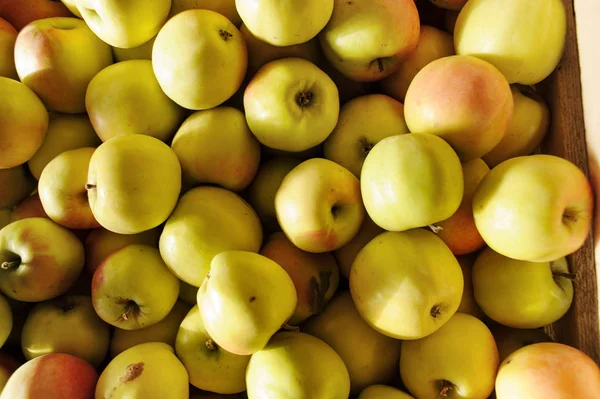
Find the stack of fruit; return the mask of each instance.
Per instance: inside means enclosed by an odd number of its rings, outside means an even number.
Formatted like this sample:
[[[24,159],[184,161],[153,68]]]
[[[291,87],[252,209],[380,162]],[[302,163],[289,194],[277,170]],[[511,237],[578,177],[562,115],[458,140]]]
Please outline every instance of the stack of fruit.
[[[534,86],[555,71],[565,47],[567,17],[561,0],[293,0],[62,0],[0,0],[0,191],[0,399],[169,399],[246,397],[250,399],[424,399],[446,397],[479,399],[600,398],[600,370],[591,358],[575,348],[553,342],[542,329],[563,317],[571,306],[578,276],[570,271],[568,256],[582,247],[590,232],[594,197],[585,173],[564,158],[534,153],[550,128],[550,110]]]

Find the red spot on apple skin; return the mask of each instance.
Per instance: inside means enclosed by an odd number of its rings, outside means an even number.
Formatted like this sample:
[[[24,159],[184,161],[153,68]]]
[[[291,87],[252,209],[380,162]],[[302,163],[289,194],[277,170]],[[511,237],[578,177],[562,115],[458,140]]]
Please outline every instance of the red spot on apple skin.
[[[21,231],[20,236],[20,240],[29,244],[29,246],[33,253],[43,253],[49,249],[48,243],[46,241],[51,238],[37,235],[34,230],[28,228]],[[47,258],[47,256],[37,256],[34,258]]]
[[[331,251],[335,249],[337,244],[338,238],[336,233],[333,229],[329,228],[325,228],[300,234],[296,242],[303,246],[308,248],[312,248],[316,247],[324,251]]]

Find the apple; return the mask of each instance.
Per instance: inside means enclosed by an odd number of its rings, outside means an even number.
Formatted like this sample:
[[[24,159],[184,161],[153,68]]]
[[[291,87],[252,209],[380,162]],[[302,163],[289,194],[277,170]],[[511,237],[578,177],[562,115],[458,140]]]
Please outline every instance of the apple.
[[[366,215],[356,235],[347,244],[332,252],[336,260],[340,270],[340,274],[347,279],[349,279],[351,267],[359,251],[375,237],[384,232],[384,230],[372,221],[368,215]]]
[[[258,169],[260,161],[260,144],[249,129],[243,112],[234,108],[225,106],[220,106],[209,110],[198,111],[188,117],[178,129],[172,142],[171,147],[179,159],[182,169],[184,182],[188,185],[194,185],[212,183],[233,191],[240,191],[246,188],[252,181]]]
[[[65,228],[47,219],[41,218],[29,218],[11,223],[0,230],[0,291],[5,295],[18,301],[31,302],[38,302],[54,298],[64,293],[77,279],[83,268],[84,260],[84,247],[74,234]]]
[[[127,330],[134,330],[149,327],[163,320],[173,308],[178,298],[179,290],[179,282],[176,277],[172,275],[160,256],[158,249],[145,245],[131,244],[111,254],[95,271],[92,282],[92,298],[93,306],[100,318],[107,323],[119,328]],[[138,267],[143,264],[143,270]]]
[[[22,364],[18,361],[11,355],[5,352],[0,352],[0,393],[1,393],[10,377]]]
[[[410,131],[438,135],[449,143],[459,155],[461,161],[465,162],[482,156],[493,149],[502,139],[511,120],[513,112],[513,97],[507,80],[492,64],[475,57],[462,55],[442,58],[428,64],[413,79],[406,94],[405,103],[405,118]]]
[[[94,76],[113,61],[110,46],[100,40],[80,18],[49,18],[32,22],[20,31],[15,44],[15,62],[18,75],[21,81],[38,95],[49,110],[67,113],[80,113],[85,112],[85,96],[87,87]]]
[[[473,200],[473,210],[476,227],[488,246],[498,253],[511,258],[535,262],[553,261],[574,252],[582,246],[590,231],[592,221],[593,195],[591,186],[586,176],[577,166],[561,157],[540,154],[513,158],[503,162],[486,175],[479,185]]]
[[[400,390],[390,386],[376,384],[368,387],[361,391],[357,399],[414,399],[412,396]]]
[[[182,12],[171,18],[159,32],[154,44],[152,54],[152,62],[155,75],[163,91],[174,101],[181,106],[193,110],[209,109],[221,104],[231,97],[242,84],[247,67],[247,49],[240,32],[226,17],[213,11],[193,9]]]
[[[18,33],[14,27],[4,19],[0,18],[0,76],[11,78],[17,80],[18,78],[14,61],[14,49],[17,36]]]
[[[475,261],[475,257],[471,255],[472,256],[457,256],[457,259],[462,269],[464,285],[463,286],[463,293],[461,301],[457,310],[457,312],[466,313],[471,315],[487,323],[489,320],[485,319],[485,315],[475,300],[472,277],[472,273],[473,265]]]
[[[332,161],[320,158],[314,158],[303,162],[286,175],[276,194],[275,201],[275,207],[278,221],[283,231],[293,244],[304,251],[318,253],[336,250],[346,244],[356,235],[365,216],[365,211],[361,197],[359,180],[348,170]]]
[[[226,17],[238,28],[242,23],[241,19],[236,8],[235,0],[172,0],[172,3],[169,18],[184,11],[192,9],[205,9],[214,11]]]
[[[579,398],[595,398],[600,397],[600,368],[591,358],[581,351],[573,347],[557,343],[537,343],[517,350],[504,360],[500,367],[496,381],[496,398],[504,399]]]
[[[323,56],[323,60],[317,65],[334,81],[339,93],[340,104],[342,105],[355,98],[358,97],[377,93],[376,83],[372,82],[363,82],[350,79],[337,69]]]
[[[453,215],[460,205],[463,195],[464,184],[461,163],[455,151],[442,138],[430,134],[412,133],[390,136],[380,141],[371,149],[364,162],[360,178],[362,198],[368,214],[375,223],[384,229],[391,231],[401,231],[433,224],[446,219]]]
[[[350,271],[350,290],[358,312],[371,327],[383,334],[394,338],[406,340],[415,340],[432,334],[445,324],[457,310],[463,293],[463,277],[459,263],[445,244],[433,233],[424,229],[413,229],[402,232],[384,232],[373,239],[358,253]]]
[[[23,200],[33,192],[35,188],[35,181],[24,165],[20,165],[12,168],[0,169],[0,208],[10,208],[16,205]]]
[[[63,114],[52,112],[49,115],[49,121],[47,133],[41,146],[27,163],[29,169],[34,177],[39,180],[43,170],[47,164],[57,156],[66,151],[86,147],[98,147],[102,142],[96,133],[86,114]]]
[[[5,344],[10,335],[12,331],[13,325],[13,317],[12,310],[8,302],[4,296],[0,295],[0,349]]]
[[[77,0],[61,0],[62,2],[68,9],[72,14],[79,18],[82,18],[82,16],[78,9],[76,4]],[[54,1],[56,0],[52,0],[50,1]]]
[[[26,359],[30,360],[50,353],[66,353],[84,360],[96,367],[102,363],[108,352],[110,337],[109,325],[104,323],[95,313],[90,296],[66,296],[37,304],[29,313],[23,328],[21,340],[21,346]]]
[[[418,11],[413,0],[384,0],[375,2],[368,0],[335,0],[333,14],[326,26],[318,35],[325,55],[332,65],[350,79],[361,81],[375,81],[380,80],[394,73],[405,59],[416,49],[420,31],[420,21]]]
[[[500,364],[510,355],[517,350],[523,347],[542,342],[554,342],[544,331],[543,328],[531,329],[518,329],[507,327],[501,325],[497,325],[492,327],[491,331],[494,336],[499,352]]]
[[[554,71],[562,57],[566,41],[567,17],[564,3],[560,0],[534,0],[530,1],[512,0],[502,1],[501,7],[498,0],[474,0],[467,3],[459,15],[454,32],[454,40],[457,54],[476,56],[491,63],[503,73],[510,83],[520,83],[526,85],[531,85],[541,82]],[[545,32],[541,36],[538,32]]]
[[[0,18],[4,19],[8,22],[18,31],[22,30],[26,25],[34,21],[47,18],[58,17],[71,17],[74,15],[64,5],[57,1],[53,0],[3,0],[0,9]]]
[[[458,11],[462,9],[467,2],[467,0],[430,0],[432,3],[439,7],[449,10]]]
[[[251,79],[244,93],[244,107],[247,121],[251,131],[264,146],[290,152],[301,152],[322,143],[331,133],[335,127],[339,114],[339,95],[335,84],[328,75],[311,62],[300,58],[291,57],[272,61],[264,65]]]
[[[573,283],[574,275],[570,274],[567,260],[563,257],[554,261],[540,262],[534,262],[511,259],[495,252],[487,247],[477,258],[473,267],[472,276],[474,295],[479,306],[488,317],[503,325],[516,328],[539,328],[550,324],[561,318],[569,309],[573,300]]]
[[[461,313],[457,313],[437,331],[427,337],[417,340],[403,341],[400,358],[400,372],[402,380],[411,394],[418,398],[435,398],[440,397],[465,398],[488,398],[492,393],[499,364],[498,351],[493,335],[485,324],[473,316]]]
[[[0,77],[0,116],[3,128],[0,132],[0,169],[12,168],[27,162],[41,146],[48,128],[49,116],[43,104],[34,92],[22,83],[6,77]]]
[[[181,167],[176,155],[169,146],[154,137],[138,134],[130,134],[118,136],[105,142],[96,149],[90,161],[88,177],[85,187],[88,192],[88,200],[95,218],[105,229],[121,234],[136,234],[156,227],[164,222],[174,209],[181,191]]]
[[[524,87],[512,86],[512,91],[514,106],[514,110],[513,117],[504,136],[498,145],[482,157],[485,162],[492,168],[496,166],[507,159],[531,154],[543,140],[549,130],[551,117],[549,108],[543,98],[534,92]]]
[[[401,63],[399,68],[396,72],[384,79],[378,82],[382,92],[394,98],[399,101],[404,101],[406,94],[411,83],[419,71],[432,62],[438,59],[455,55],[453,39],[451,35],[432,26],[425,25],[421,25],[418,44],[415,51],[407,57],[405,61]]]
[[[35,217],[50,219],[46,213],[40,200],[39,193],[36,192],[25,199],[14,207],[11,214],[11,222],[29,218],[37,218]]]
[[[149,3],[143,0],[131,0],[126,3],[118,0],[74,0],[82,17],[96,35],[103,41],[111,46],[125,48],[136,47],[148,41],[155,36],[167,20],[171,4],[171,0],[156,0]]]
[[[152,60],[152,51],[156,36],[148,41],[138,46],[130,48],[126,48],[112,47],[113,56],[116,62],[121,62],[131,60]]]

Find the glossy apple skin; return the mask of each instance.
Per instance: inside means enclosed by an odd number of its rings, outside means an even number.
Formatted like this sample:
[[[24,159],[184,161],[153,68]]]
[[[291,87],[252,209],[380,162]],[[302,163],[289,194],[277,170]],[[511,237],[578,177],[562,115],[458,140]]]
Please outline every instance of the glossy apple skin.
[[[17,80],[18,78],[14,61],[14,48],[18,32],[11,24],[0,17],[0,76],[11,78]]]

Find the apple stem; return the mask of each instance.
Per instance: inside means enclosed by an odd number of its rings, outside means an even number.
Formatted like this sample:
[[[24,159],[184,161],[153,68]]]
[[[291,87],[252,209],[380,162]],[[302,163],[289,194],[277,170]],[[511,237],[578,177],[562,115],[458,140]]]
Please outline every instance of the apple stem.
[[[211,351],[214,351],[218,349],[217,345],[216,345],[212,339],[208,339],[205,343],[206,347]]]
[[[119,318],[123,321],[127,321],[132,317],[137,317],[138,311],[139,313],[139,308],[137,304],[133,301],[132,300],[128,300],[125,304],[123,314]]]
[[[577,278],[577,274],[572,273],[558,272],[554,272],[552,273],[554,277],[563,277],[568,279],[572,281],[576,279]]]
[[[96,185],[88,183],[85,185],[85,189],[88,190],[95,189],[96,187]]]
[[[429,225],[429,227],[432,231],[433,232],[437,234],[438,233],[444,229],[441,226]]]
[[[300,328],[297,326],[293,326],[286,323],[284,323],[282,327],[283,329],[287,331],[298,332],[300,331]]]
[[[5,261],[0,264],[0,268],[3,270],[8,270],[12,268],[18,267],[21,261],[15,260],[12,261]]]
[[[442,380],[440,383],[441,386],[439,394],[443,397],[448,397],[451,390],[452,391],[454,388],[454,384],[446,380]]]

